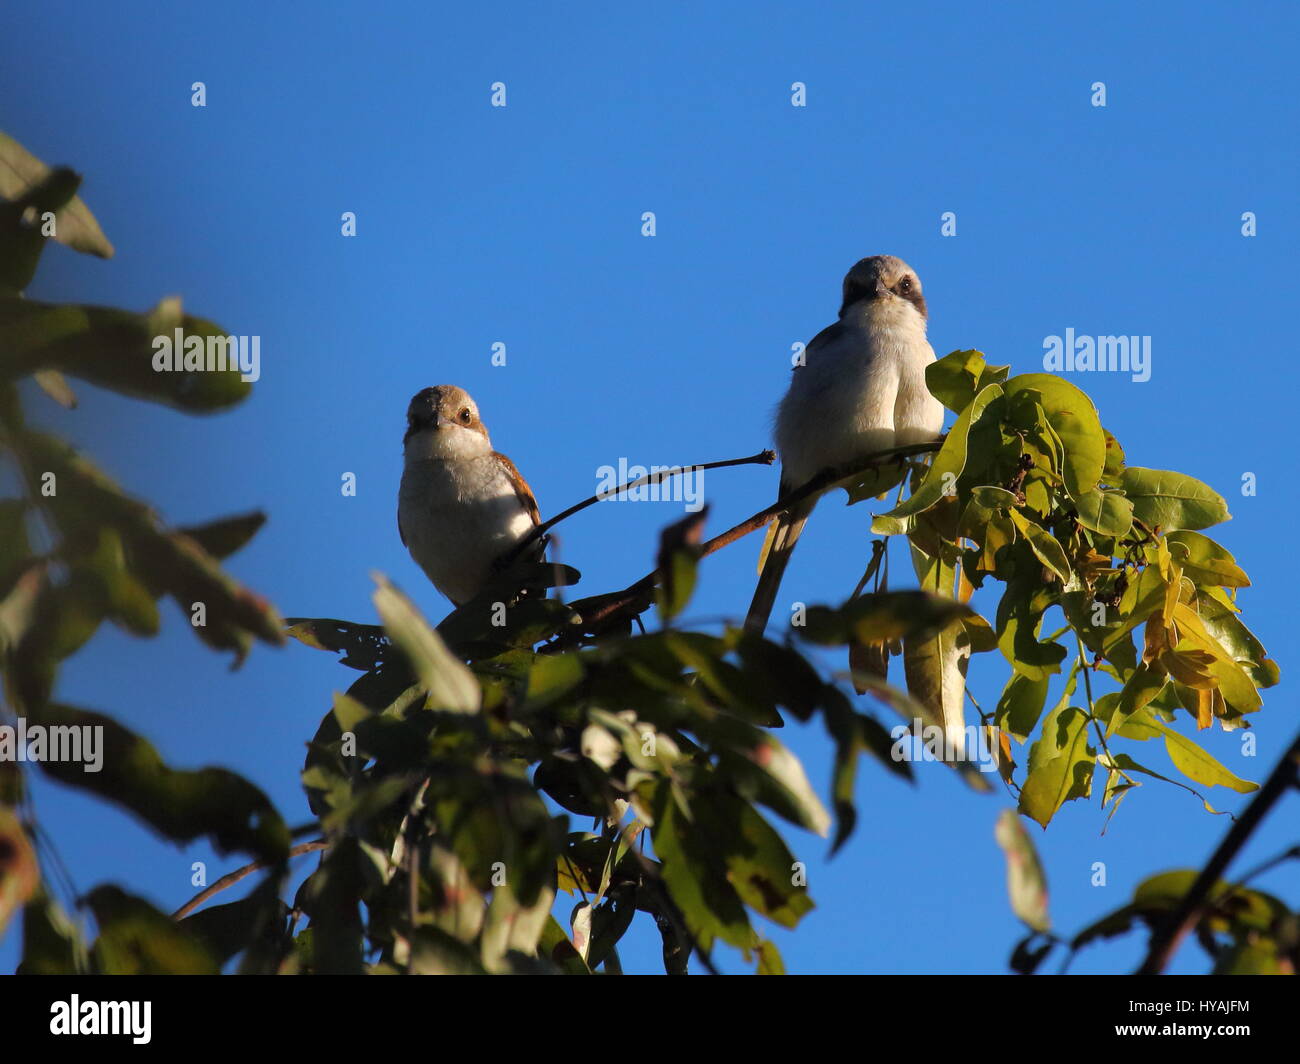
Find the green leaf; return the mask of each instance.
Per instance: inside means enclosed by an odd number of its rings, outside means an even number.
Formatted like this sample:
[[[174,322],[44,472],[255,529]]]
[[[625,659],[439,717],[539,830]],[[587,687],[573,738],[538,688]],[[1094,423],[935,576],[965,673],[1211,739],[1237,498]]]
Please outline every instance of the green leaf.
[[[26,516],[29,506],[23,499],[0,499],[0,598],[11,590],[14,581],[26,567],[31,555],[31,546],[27,532]]]
[[[373,596],[376,607],[391,638],[409,658],[421,682],[428,690],[430,708],[451,712],[471,714],[479,712],[482,701],[482,691],[472,672],[448,650],[442,639],[427,623],[407,597],[379,574],[373,574],[378,587]]]
[[[1109,432],[1103,429],[1106,441],[1106,457],[1103,472],[1103,477],[1107,483],[1114,483],[1124,468],[1126,459],[1125,452],[1117,439]]]
[[[196,541],[179,532],[165,528],[152,508],[124,493],[117,483],[59,438],[31,431],[12,432],[9,439],[29,478],[37,483],[46,472],[54,475],[57,493],[36,500],[54,519],[62,533],[73,543],[98,542],[104,525],[112,527],[120,537],[128,572],[156,597],[169,594],[190,617],[195,603],[204,605],[205,623],[188,625],[208,646],[235,651],[241,661],[255,636],[275,645],[283,642],[282,623],[277,612],[267,602],[232,579]]]
[[[1045,566],[1052,571],[1063,584],[1067,584],[1071,581],[1072,571],[1064,551],[1059,542],[1049,532],[1017,510],[1011,510],[1008,515],[1017,529],[1027,540],[1032,551]]]
[[[1294,975],[1294,968],[1275,939],[1264,937],[1251,942],[1235,942],[1217,957],[1212,975]]]
[[[1060,664],[1066,655],[1066,648],[1052,641],[1040,642],[1037,637],[1045,610],[1055,602],[1054,594],[1039,581],[1025,576],[1009,582],[999,603],[995,623],[999,648],[1016,671],[1034,679],[1043,679],[1060,671]],[[1018,562],[1030,552],[1026,550],[1017,558]],[[1017,565],[1022,572],[1028,571],[1026,566]]]
[[[674,633],[663,635],[664,645],[679,663],[693,671],[694,682],[708,692],[718,704],[727,708],[731,713],[753,723],[771,727],[781,727],[783,723],[772,692],[763,688],[745,671],[722,659],[731,648],[725,641],[697,633]]]
[[[1014,670],[1003,691],[995,710],[994,719],[998,727],[1023,743],[1033,731],[1043,710],[1050,683],[1048,675],[1030,676]]]
[[[663,877],[698,940],[701,929],[710,939],[713,932],[740,949],[752,949],[759,943],[742,909],[732,906],[732,897],[784,927],[791,928],[814,906],[804,886],[795,885],[795,862],[781,838],[750,804],[725,791],[709,790],[692,803],[693,824],[686,824],[668,793],[670,785],[661,782],[656,791],[655,851],[663,858]],[[688,875],[682,864],[692,865]]]
[[[12,138],[0,131],[0,198],[12,201],[21,199],[27,191],[47,180],[55,171],[35,157]],[[56,217],[56,233],[53,238],[75,250],[106,258],[112,257],[114,249],[104,235],[97,221],[83,202],[75,196],[63,204]]]
[[[1075,501],[1095,488],[1101,476],[1106,460],[1106,439],[1092,401],[1078,388],[1064,379],[1044,372],[1014,376],[1003,386],[1009,402],[1029,392],[1036,393],[1052,430],[1064,448],[1064,461],[1061,471],[1067,492]]]
[[[970,608],[950,598],[924,591],[914,591],[867,593],[852,599],[839,608],[814,606],[807,609],[804,626],[799,630],[803,639],[823,645],[844,645],[851,642],[870,643],[898,640],[947,627],[950,623],[975,615]]]
[[[44,760],[39,765],[46,775],[127,809],[168,839],[183,843],[206,836],[220,853],[243,851],[269,863],[284,860],[289,848],[289,831],[263,791],[228,770],[212,767],[190,771],[173,769],[164,763],[153,746],[107,716],[65,705],[46,704],[25,706],[28,724],[76,731],[46,732],[47,738],[57,734],[69,739],[98,735],[96,742],[81,747],[81,760]]]
[[[884,497],[887,493],[900,484],[914,467],[914,460],[888,461],[873,466],[855,478],[841,483],[848,495],[847,505],[852,505],[871,499]]]
[[[222,965],[259,942],[270,948],[272,954],[286,952],[288,943],[286,922],[289,907],[278,897],[277,878],[272,875],[247,896],[236,901],[208,906],[180,920],[179,926],[205,947],[218,964]]]
[[[1281,677],[1277,663],[1268,658],[1264,647],[1229,607],[1214,597],[1202,593],[1197,595],[1197,608],[1205,630],[1222,645],[1232,659],[1244,669],[1256,687],[1265,688],[1276,685]]]
[[[808,721],[817,709],[823,688],[822,682],[816,670],[803,655],[791,646],[776,643],[751,633],[728,628],[728,638],[736,639],[736,648],[745,674],[760,689],[766,692],[774,704],[785,707],[800,720]]]
[[[982,352],[975,350],[965,350],[953,352],[926,367],[926,382],[930,393],[952,412],[960,414],[984,386],[1005,381],[1009,367],[1003,366],[987,366]]]
[[[865,749],[892,770],[910,779],[910,764],[892,759],[892,740],[882,725],[873,718],[855,712],[847,697],[837,688],[827,685],[823,715],[824,725],[836,745],[832,765],[832,801],[837,823],[830,851],[833,856],[849,838],[856,824],[855,786],[859,751]]]
[[[541,796],[529,781],[523,764],[474,767],[448,761],[436,763],[425,798],[438,834],[452,850],[475,886],[484,893],[498,886],[497,873],[503,863],[511,891],[521,906],[532,908],[552,881],[557,840],[554,836],[554,823]]]
[[[661,533],[657,561],[657,570],[660,575],[656,590],[658,608],[662,619],[666,624],[684,610],[694,592],[703,526],[710,508],[706,505],[700,510],[665,528]]]
[[[1133,503],[1121,493],[1102,489],[1095,489],[1084,493],[1076,501],[1076,510],[1079,522],[1086,528],[1108,537],[1121,537],[1127,535],[1132,525],[1133,513]]]
[[[971,494],[972,499],[981,506],[988,510],[993,510],[1013,508],[1019,504],[1016,494],[1004,488],[996,486],[979,486],[972,489]]]
[[[84,899],[95,917],[100,933],[92,949],[99,972],[109,975],[219,975],[218,962],[202,944],[179,925],[146,901],[111,885],[95,887]]]
[[[989,406],[1003,395],[1001,385],[991,384],[984,388],[962,412],[935,457],[925,478],[908,499],[890,512],[876,517],[871,530],[878,534],[907,534],[913,528],[915,516],[933,506],[942,498],[951,494],[958,478],[966,467],[969,438],[973,426],[981,417]]]
[[[39,888],[36,894],[26,905],[23,912],[23,956],[16,975],[62,975],[85,974],[90,970],[88,952],[79,931],[63,910],[43,889]]]
[[[1236,887],[1218,880],[1207,893],[1207,908],[1199,930],[1212,934],[1230,933],[1237,939],[1257,940],[1280,919],[1287,916],[1287,907],[1277,899],[1262,892]],[[1130,903],[1092,924],[1073,939],[1072,948],[1076,949],[1098,938],[1113,937],[1128,930],[1136,917],[1149,923],[1177,909],[1199,874],[1197,869],[1179,869],[1151,876],[1138,885]]]
[[[358,839],[343,836],[325,855],[321,863],[300,887],[295,898],[295,905],[310,917],[311,940],[308,962],[313,973],[327,975],[360,974],[363,970],[363,944],[364,928],[360,908],[361,897],[364,889],[363,862],[367,859],[362,855]]]
[[[733,755],[719,763],[731,775],[742,774],[744,780],[759,783],[752,796],[795,824],[824,837],[829,833],[830,815],[811,787],[802,764],[797,757],[771,735],[759,732],[753,746],[738,746]]]
[[[23,192],[21,196],[11,202],[0,203],[0,291],[16,294],[22,292],[32,280],[47,241],[46,230],[51,215],[57,220],[57,214],[75,194],[80,182],[79,176],[66,168],[52,172]]]
[[[130,396],[154,401],[192,412],[209,412],[241,402],[251,392],[251,382],[244,380],[230,352],[233,339],[212,322],[183,314],[179,299],[165,299],[149,313],[141,314],[109,307],[47,304],[14,297],[0,297],[0,379],[13,379],[40,371],[55,370]],[[178,328],[187,342],[193,339],[203,342],[203,359],[177,351],[175,364],[158,369],[166,352],[154,342],[163,337],[173,345]],[[183,369],[187,357],[192,368]]]
[[[435,626],[438,634],[453,652],[462,657],[484,657],[504,649],[531,647],[578,623],[580,602],[570,605],[558,600],[531,596],[515,602],[515,597],[525,581],[532,587],[540,588],[553,582],[574,583],[579,575],[569,567],[547,564],[531,569],[538,575],[525,578],[523,574],[530,571],[527,566],[520,564],[511,568],[511,578],[503,581],[493,581],[472,600],[455,609]],[[505,610],[505,625],[500,624],[502,603],[512,603]]]
[[[728,878],[743,901],[756,912],[786,928],[794,928],[802,917],[814,907],[805,886],[795,886],[794,859],[779,835],[752,806],[735,799],[732,810],[725,810],[726,800],[719,802],[707,797],[697,805],[697,813],[706,832],[713,828],[718,832],[714,837],[722,847]]]
[[[661,858],[663,880],[673,901],[680,911],[696,943],[707,953],[717,937],[741,949],[752,948],[757,940],[740,897],[729,877],[723,854],[725,848],[741,845],[734,822],[721,838],[714,838],[688,819],[676,804],[669,781],[660,781],[654,788],[652,802],[654,813],[653,839],[655,852]],[[726,806],[734,821],[734,803]]]
[[[1157,720],[1147,711],[1142,711],[1130,718],[1118,731],[1121,736],[1142,741],[1158,736],[1164,737],[1166,750],[1175,766],[1188,778],[1207,786],[1221,785],[1240,793],[1249,793],[1258,789],[1258,785],[1235,776],[1210,754],[1192,740]]]
[[[1118,485],[1133,504],[1135,517],[1151,528],[1157,527],[1166,532],[1177,529],[1196,530],[1212,526],[1231,518],[1224,499],[1202,482],[1181,473],[1128,466],[1118,478]]]
[[[1150,664],[1141,664],[1132,672],[1120,693],[1118,703],[1110,717],[1107,729],[1108,736],[1120,729],[1126,721],[1150,703],[1165,685],[1166,677],[1163,669],[1157,667],[1154,662]]]
[[[1079,708],[1063,704],[1053,711],[1043,723],[1042,736],[1031,748],[1026,781],[1020,792],[1019,810],[1045,828],[1064,802],[1089,796],[1095,761],[1094,751],[1087,744],[1088,713]]]
[[[382,626],[367,625],[327,618],[304,618],[292,617],[285,620],[285,634],[312,648],[343,654],[339,662],[349,667],[368,672],[382,665],[392,645]]]
[[[1107,629],[1105,637],[1105,651],[1108,658],[1116,648],[1121,646],[1127,634],[1150,617],[1154,611],[1163,607],[1169,586],[1156,565],[1149,565],[1144,568],[1137,580],[1130,583],[1123,596],[1120,606],[1121,623],[1115,629]]]
[[[472,946],[442,927],[419,927],[411,937],[409,962],[406,969],[410,975],[483,975],[489,972]],[[501,960],[500,968],[493,971],[510,971],[509,961]]]
[[[180,527],[176,531],[194,541],[203,550],[214,558],[224,559],[235,553],[248,543],[266,522],[266,513],[255,511],[209,522],[204,525]]]
[[[509,971],[508,955],[515,952],[535,957],[551,914],[550,912],[556,892],[548,886],[529,902],[525,903],[518,899],[507,881],[493,890],[481,938],[482,959],[485,967],[493,971]]]
[[[763,975],[785,975],[786,971],[782,958],[776,946],[768,940],[764,940],[756,946],[757,960],[756,974]]]
[[[529,671],[525,701],[530,709],[537,709],[550,704],[566,695],[582,682],[585,672],[581,657],[577,653],[536,655]]]
[[[911,696],[927,708],[931,719],[942,727],[945,737],[959,760],[971,754],[966,748],[964,703],[965,697],[965,680],[971,649],[971,641],[961,618],[957,618],[944,627],[926,634],[905,637],[903,641],[903,661],[908,690]]]
[[[1032,930],[1047,933],[1051,925],[1047,905],[1048,895],[1045,875],[1035,848],[1018,815],[1010,810],[1002,810],[996,823],[995,836],[1006,857],[1008,892],[1013,913]]]

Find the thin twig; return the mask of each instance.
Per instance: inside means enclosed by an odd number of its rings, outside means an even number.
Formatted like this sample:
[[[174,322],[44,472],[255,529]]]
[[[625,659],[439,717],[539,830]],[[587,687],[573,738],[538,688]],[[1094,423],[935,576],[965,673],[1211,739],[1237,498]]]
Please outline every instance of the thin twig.
[[[773,465],[777,455],[769,449],[747,457],[688,466],[680,466],[665,468],[600,492],[570,507],[553,517],[537,525],[504,556],[499,564],[506,568],[526,550],[528,546],[542,537],[554,526],[577,513],[601,501],[615,498],[624,492],[643,486],[657,484],[670,477],[707,470],[752,464]]]
[[[271,862],[255,861],[226,875],[201,892],[171,915],[174,920],[182,919],[214,895],[238,882],[254,872],[267,867]],[[289,852],[289,858],[324,849],[329,845],[323,838],[294,846]]]
[[[868,458],[846,466],[824,470],[800,487],[792,490],[767,507],[708,541],[700,549],[698,557],[708,556],[766,525],[777,515],[801,501],[853,476],[862,474],[884,462],[936,451],[942,446],[940,441],[891,448],[875,452]],[[644,599],[646,604],[635,612],[648,608],[653,589],[658,581],[660,572],[656,569],[622,591],[602,596],[600,606],[583,617],[584,625],[588,631],[609,617]]]
[[[1211,891],[1263,819],[1288,789],[1300,784],[1300,734],[1298,734],[1269,777],[1201,871],[1176,909],[1153,933],[1147,954],[1137,974],[1161,974],[1184,937],[1199,919]]]
[[[1258,865],[1241,877],[1236,886],[1244,886],[1258,877],[1289,860],[1300,860],[1300,845],[1295,845]]]

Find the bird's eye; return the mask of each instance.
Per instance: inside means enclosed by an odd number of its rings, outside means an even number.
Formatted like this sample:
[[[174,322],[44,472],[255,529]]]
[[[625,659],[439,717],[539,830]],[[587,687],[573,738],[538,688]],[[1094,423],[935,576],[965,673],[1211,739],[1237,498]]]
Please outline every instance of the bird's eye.
[[[910,292],[912,288],[912,282],[910,278],[904,278],[899,285],[900,292]]]
[[[462,424],[469,425],[472,419],[468,408],[462,408],[459,414],[459,419]]]

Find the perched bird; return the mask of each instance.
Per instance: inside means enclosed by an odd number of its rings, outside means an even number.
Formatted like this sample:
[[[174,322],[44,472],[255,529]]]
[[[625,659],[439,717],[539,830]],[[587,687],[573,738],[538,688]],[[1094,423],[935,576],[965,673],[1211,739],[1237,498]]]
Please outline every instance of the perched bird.
[[[398,529],[403,543],[437,589],[458,606],[474,597],[496,573],[498,562],[541,521],[534,495],[514,464],[505,455],[495,452],[474,400],[459,386],[442,385],[423,389],[410,400],[404,444],[404,468],[399,490]],[[539,539],[534,557],[540,558],[545,546]]]
[[[782,465],[779,497],[803,485],[824,469],[841,467],[884,449],[937,439],[942,427],[944,409],[926,388],[925,369],[936,357],[926,338],[927,310],[919,278],[905,262],[893,256],[883,255],[862,259],[845,275],[839,320],[818,334],[807,347],[776,414],[775,438]],[[745,626],[760,633],[765,627],[789,558],[817,499],[814,495],[776,516],[768,535],[758,583]]]

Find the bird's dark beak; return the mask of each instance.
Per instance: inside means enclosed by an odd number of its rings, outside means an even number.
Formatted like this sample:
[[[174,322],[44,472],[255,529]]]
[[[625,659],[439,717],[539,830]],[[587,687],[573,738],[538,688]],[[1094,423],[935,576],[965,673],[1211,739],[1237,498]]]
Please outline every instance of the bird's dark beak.
[[[882,298],[888,291],[888,289],[881,278],[877,277],[875,281],[875,288],[874,290],[876,298]]]

